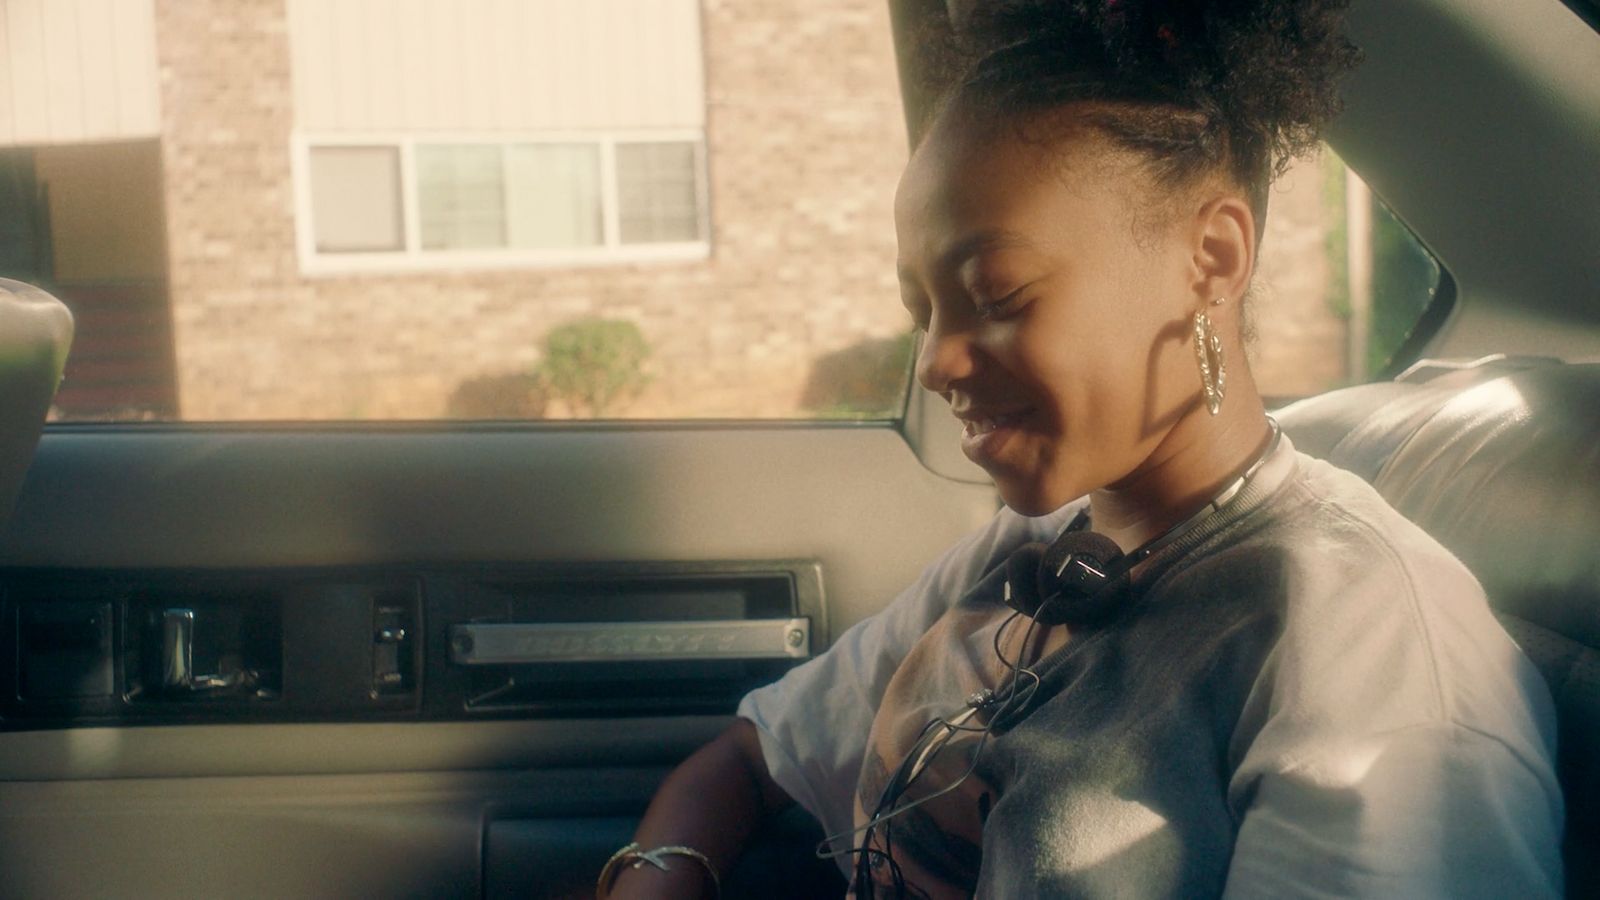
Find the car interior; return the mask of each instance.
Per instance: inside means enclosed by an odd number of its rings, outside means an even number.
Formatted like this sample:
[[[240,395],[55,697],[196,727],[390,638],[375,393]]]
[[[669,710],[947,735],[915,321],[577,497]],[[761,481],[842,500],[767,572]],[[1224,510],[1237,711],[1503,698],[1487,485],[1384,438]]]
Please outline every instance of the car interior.
[[[876,420],[241,424],[45,421],[72,341],[72,314],[44,293],[0,279],[0,896],[587,897],[602,863],[628,839],[655,786],[675,764],[727,725],[742,694],[827,649],[834,636],[882,607],[948,546],[995,514],[996,492],[956,448],[959,427],[938,398],[908,383],[902,413]],[[1600,7],[1591,0],[1355,0],[1351,34],[1365,54],[1327,141],[1427,248],[1444,272],[1433,301],[1379,378],[1293,401],[1275,413],[1297,448],[1357,473],[1471,567],[1505,625],[1547,680],[1558,711],[1568,897],[1600,893],[1600,436],[1600,92]],[[764,833],[725,885],[724,896],[839,897],[845,885],[830,863],[814,859],[818,827],[798,809]],[[888,0],[907,122],[922,108],[919,36],[948,19],[943,0]]]

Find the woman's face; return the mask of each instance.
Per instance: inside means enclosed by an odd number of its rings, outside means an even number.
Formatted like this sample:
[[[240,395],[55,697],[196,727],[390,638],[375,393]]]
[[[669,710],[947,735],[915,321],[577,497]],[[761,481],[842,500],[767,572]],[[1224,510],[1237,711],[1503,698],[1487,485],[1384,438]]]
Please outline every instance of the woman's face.
[[[1193,315],[1203,302],[1192,234],[1185,217],[1153,214],[1153,185],[1132,159],[1091,130],[1079,128],[1047,142],[1025,140],[1014,128],[954,109],[941,116],[909,162],[899,187],[896,209],[902,300],[925,335],[916,368],[920,383],[943,396],[965,425],[962,450],[992,476],[1005,503],[1025,515],[1042,515],[1077,497],[1136,476],[1179,421],[1199,409],[1200,382],[1191,339]]]

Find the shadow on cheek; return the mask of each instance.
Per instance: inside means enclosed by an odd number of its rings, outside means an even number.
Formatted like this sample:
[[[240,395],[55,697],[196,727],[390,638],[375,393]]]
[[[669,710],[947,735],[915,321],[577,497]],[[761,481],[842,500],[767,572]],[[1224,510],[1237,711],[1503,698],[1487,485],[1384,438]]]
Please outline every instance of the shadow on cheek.
[[[1141,413],[1142,437],[1148,437],[1167,430],[1200,399],[1199,375],[1196,369],[1192,391],[1183,391],[1184,399],[1166,410],[1158,409],[1157,405],[1162,394],[1160,381],[1162,369],[1160,363],[1163,353],[1187,351],[1192,328],[1188,320],[1176,320],[1158,331],[1147,355],[1146,368],[1146,387]]]

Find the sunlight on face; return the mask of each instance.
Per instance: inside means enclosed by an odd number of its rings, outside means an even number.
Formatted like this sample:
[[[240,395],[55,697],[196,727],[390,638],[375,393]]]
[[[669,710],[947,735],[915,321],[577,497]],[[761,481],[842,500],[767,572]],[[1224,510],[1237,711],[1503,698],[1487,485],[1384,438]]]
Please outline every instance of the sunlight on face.
[[[1077,128],[1044,142],[1024,138],[1015,127],[956,106],[943,112],[911,160],[900,183],[896,211],[903,301],[925,335],[916,373],[923,386],[942,395],[965,425],[962,450],[993,477],[1004,501],[1018,512],[1034,516],[1134,474],[1178,420],[1193,411],[1198,383],[1189,338],[1194,307],[1191,248],[1183,229],[1149,221],[1150,180],[1131,159],[1093,131]]]

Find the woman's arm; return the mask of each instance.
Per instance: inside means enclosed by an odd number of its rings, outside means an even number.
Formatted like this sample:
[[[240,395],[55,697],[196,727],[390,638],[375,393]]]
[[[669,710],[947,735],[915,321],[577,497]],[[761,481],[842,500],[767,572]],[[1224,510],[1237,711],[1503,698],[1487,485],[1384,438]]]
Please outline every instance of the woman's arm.
[[[790,762],[775,761],[786,784],[809,793],[801,798],[826,828],[849,829],[859,767],[877,703],[898,664],[929,626],[1020,543],[1053,538],[1080,505],[1071,504],[1046,517],[1025,519],[1006,509],[949,549],[883,610],[846,630],[824,654],[788,672],[782,680],[746,695],[734,725],[675,769],[658,791],[634,839],[644,852],[662,846],[688,846],[704,854],[720,874],[727,872],[760,821],[789,807],[796,800],[771,776],[754,719]],[[693,858],[666,855],[669,873],[648,865],[625,869],[615,880],[612,898],[694,897],[708,888],[702,868]]]
[[[704,854],[720,875],[727,873],[760,822],[788,808],[795,801],[772,779],[764,759],[755,726],[747,719],[740,719],[675,769],[658,789],[633,839],[645,851],[664,846],[688,846]],[[615,880],[610,897],[622,900],[633,898],[694,898],[711,895],[709,882],[700,863],[682,856],[664,857],[671,870],[664,872],[652,866],[624,867]]]

